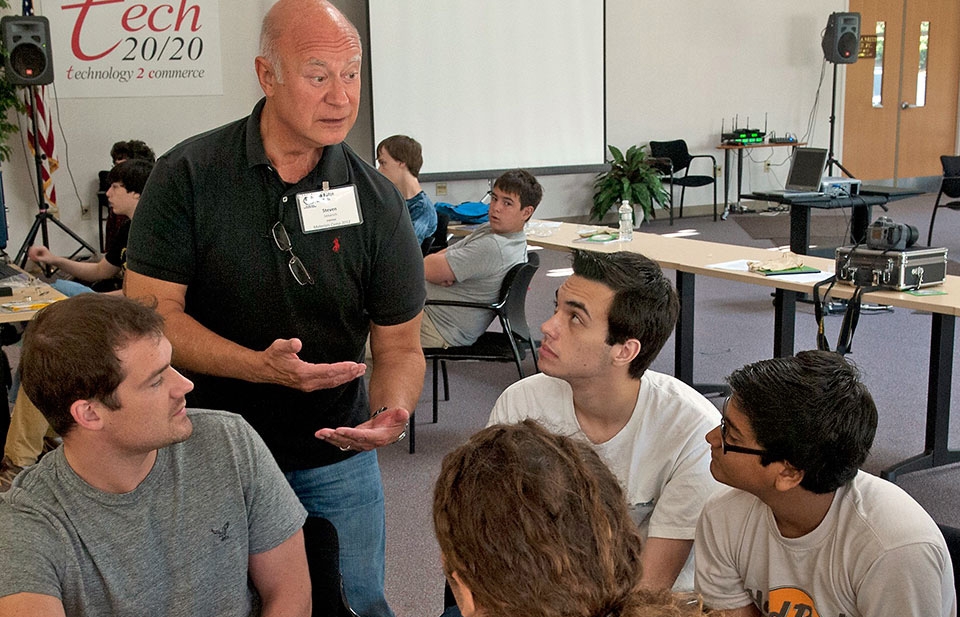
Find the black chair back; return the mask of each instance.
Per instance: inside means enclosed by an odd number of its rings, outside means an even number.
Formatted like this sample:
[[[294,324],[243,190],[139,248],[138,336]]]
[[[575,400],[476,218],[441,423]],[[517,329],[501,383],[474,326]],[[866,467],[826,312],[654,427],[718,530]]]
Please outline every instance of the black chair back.
[[[434,241],[434,236],[427,236],[423,241],[420,246],[422,256],[426,257],[429,253]]]
[[[947,156],[945,155],[940,157],[944,173],[941,188],[942,193],[953,199],[960,198],[960,156]]]
[[[526,291],[529,287],[532,279],[540,265],[539,255],[534,252],[528,252],[528,261],[515,271],[515,280],[505,289],[501,289],[501,297],[505,298],[503,312],[505,321],[513,333],[528,342],[533,340],[527,320],[525,310]],[[536,363],[535,349],[531,345],[531,350],[534,354],[534,360]],[[522,293],[510,293],[510,289],[524,292]]]
[[[657,158],[667,158],[671,160],[673,164],[673,172],[676,173],[682,171],[688,167],[692,159],[685,140],[674,140],[661,142],[653,141],[649,142],[651,155]]]
[[[313,617],[357,617],[356,613],[351,609],[344,593],[339,564],[339,544],[337,531],[333,524],[324,517],[308,516],[303,527],[305,547],[312,587]]]
[[[448,234],[449,216],[441,212],[437,212],[437,227],[433,237],[433,241],[429,251],[431,253],[436,253],[448,247],[448,242],[447,238]]]

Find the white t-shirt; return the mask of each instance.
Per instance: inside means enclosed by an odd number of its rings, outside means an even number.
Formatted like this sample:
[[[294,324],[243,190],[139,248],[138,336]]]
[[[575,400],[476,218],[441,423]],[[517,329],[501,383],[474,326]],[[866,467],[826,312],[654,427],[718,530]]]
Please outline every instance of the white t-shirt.
[[[837,490],[828,513],[817,528],[800,538],[785,538],[780,534],[771,509],[753,494],[730,488],[715,495],[704,508],[696,536],[696,588],[709,608],[734,609],[753,603],[765,614],[859,617],[957,616],[952,563],[944,540],[934,521],[908,494],[893,484],[861,471],[851,482]]]
[[[714,406],[695,390],[673,377],[649,370],[642,377],[637,403],[629,422],[607,442],[592,445],[623,486],[634,520],[638,523],[643,537],[690,540],[694,538],[700,511],[709,496],[721,487],[710,474],[710,447],[703,437],[720,423],[720,414]],[[488,424],[517,423],[528,418],[534,419],[553,432],[587,440],[576,418],[571,388],[567,382],[541,373],[512,384],[497,400]],[[693,551],[678,578],[674,590],[689,590],[693,588]]]

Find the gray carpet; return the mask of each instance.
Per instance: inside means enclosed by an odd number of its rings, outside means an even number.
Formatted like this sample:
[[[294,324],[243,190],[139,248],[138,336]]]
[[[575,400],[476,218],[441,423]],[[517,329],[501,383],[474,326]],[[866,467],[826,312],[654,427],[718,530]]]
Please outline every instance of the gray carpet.
[[[387,509],[387,593],[394,610],[401,616],[439,615],[442,604],[443,577],[431,519],[432,488],[443,456],[484,425],[498,394],[519,376],[511,365],[456,363],[450,365],[451,401],[440,403],[439,424],[429,424],[430,374],[428,369],[419,408],[417,453],[409,456],[404,443],[380,450]],[[873,474],[923,449],[930,315],[898,309],[892,313],[863,315],[850,358],[859,365],[881,411],[876,441],[864,468]],[[705,277],[698,277],[694,374],[698,382],[719,382],[738,366],[772,356],[773,314],[769,289]],[[902,476],[897,483],[917,499],[938,522],[960,527],[960,464]],[[733,220],[713,222],[711,217],[679,219],[671,229],[665,217],[645,226],[644,231],[663,233],[692,228],[700,232],[698,239],[750,246],[768,247],[782,244],[752,237]],[[552,314],[554,294],[564,278],[546,276],[551,269],[569,267],[568,255],[552,251],[540,251],[542,265],[531,285],[527,306],[529,322],[535,329]],[[925,241],[933,194],[891,204],[890,217],[917,226]],[[960,254],[960,213],[939,213],[934,241],[946,242],[951,254]],[[812,306],[798,305],[796,350],[815,348],[816,332]],[[673,373],[673,342],[672,338],[652,366],[657,371]],[[960,410],[960,367],[954,366],[952,408]],[[841,319],[840,315],[827,317],[827,335],[835,342]],[[951,432],[951,445],[960,448],[960,421]]]

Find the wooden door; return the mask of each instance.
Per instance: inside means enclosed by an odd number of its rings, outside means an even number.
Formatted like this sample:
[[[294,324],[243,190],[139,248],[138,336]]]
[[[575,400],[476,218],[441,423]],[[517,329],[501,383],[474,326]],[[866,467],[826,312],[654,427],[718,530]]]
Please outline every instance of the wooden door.
[[[862,58],[852,65],[843,65],[838,69],[846,71],[842,162],[855,176],[864,180],[899,179],[942,175],[939,155],[954,153],[956,149],[958,102],[960,91],[960,3],[955,0],[850,0],[850,10],[861,13],[861,35],[872,35],[877,32],[878,22],[884,23],[882,48],[883,54],[882,73],[873,58]],[[921,21],[928,24],[925,45],[926,75],[919,82],[921,53]],[[882,83],[879,100],[875,102],[875,83]]]

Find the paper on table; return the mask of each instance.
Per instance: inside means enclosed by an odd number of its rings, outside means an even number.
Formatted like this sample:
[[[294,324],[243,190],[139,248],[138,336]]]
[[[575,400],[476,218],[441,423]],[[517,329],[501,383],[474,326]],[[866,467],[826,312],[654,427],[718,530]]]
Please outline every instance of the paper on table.
[[[787,280],[804,283],[809,282],[818,282],[833,275],[833,272],[826,271],[805,274],[768,275],[767,278],[782,280]],[[748,261],[744,259],[708,265],[709,268],[741,272],[749,272]]]

